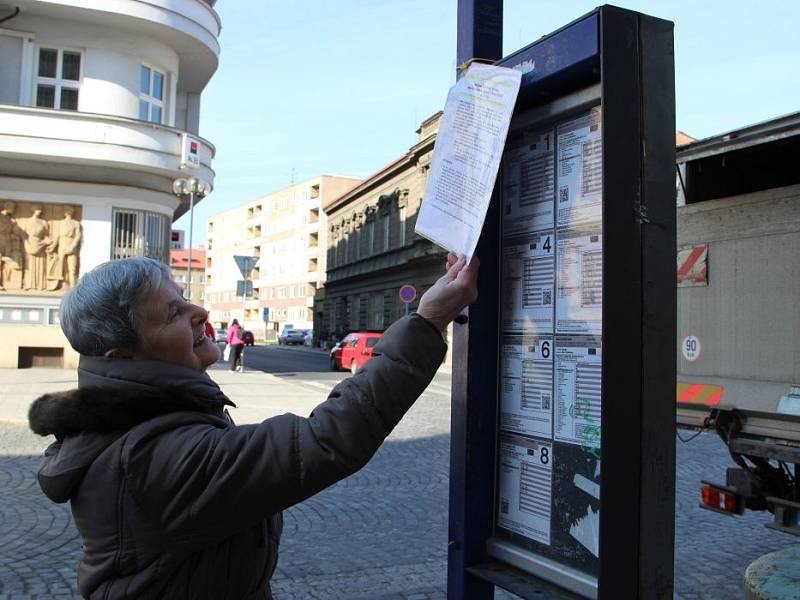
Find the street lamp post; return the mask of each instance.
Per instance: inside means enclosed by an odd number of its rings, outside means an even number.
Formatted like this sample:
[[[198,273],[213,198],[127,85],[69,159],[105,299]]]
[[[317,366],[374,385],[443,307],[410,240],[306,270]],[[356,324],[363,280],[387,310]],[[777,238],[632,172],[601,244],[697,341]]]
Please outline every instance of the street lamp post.
[[[195,177],[175,179],[173,183],[173,193],[177,196],[181,198],[189,197],[190,203],[189,214],[190,212],[189,237],[188,254],[187,279],[188,299],[192,301],[192,260],[193,238],[193,217],[195,201],[204,198],[211,190],[211,185]]]

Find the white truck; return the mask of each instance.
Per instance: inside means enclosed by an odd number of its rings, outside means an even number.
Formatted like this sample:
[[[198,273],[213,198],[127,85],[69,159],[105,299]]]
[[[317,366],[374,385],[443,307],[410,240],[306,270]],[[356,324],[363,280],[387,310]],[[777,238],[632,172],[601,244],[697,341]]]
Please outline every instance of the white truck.
[[[734,515],[748,509],[772,512],[773,520],[766,526],[800,536],[800,484],[800,250],[800,112],[679,147],[677,154],[678,203],[678,362],[677,419],[678,427],[716,432],[728,446],[734,465],[726,471],[723,483],[702,482],[702,507]]]

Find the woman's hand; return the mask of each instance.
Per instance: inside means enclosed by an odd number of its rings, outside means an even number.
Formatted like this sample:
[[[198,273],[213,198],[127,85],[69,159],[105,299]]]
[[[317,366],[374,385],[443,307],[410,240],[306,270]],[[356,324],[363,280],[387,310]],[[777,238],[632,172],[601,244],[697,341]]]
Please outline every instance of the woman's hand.
[[[425,293],[420,300],[417,313],[432,323],[440,330],[444,330],[450,322],[458,316],[466,306],[474,302],[478,297],[477,284],[479,261],[475,255],[467,265],[465,257],[450,253],[447,259],[447,272],[429,289]]]

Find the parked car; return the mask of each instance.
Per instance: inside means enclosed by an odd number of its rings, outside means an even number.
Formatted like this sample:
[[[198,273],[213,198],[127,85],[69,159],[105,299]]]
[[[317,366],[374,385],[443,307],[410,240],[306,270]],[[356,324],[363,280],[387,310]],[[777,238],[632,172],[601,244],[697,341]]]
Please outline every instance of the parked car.
[[[336,358],[336,354],[341,348],[345,340],[341,340],[336,342],[330,350],[329,356],[330,356],[330,371],[336,371],[340,368]]]
[[[253,333],[246,330],[241,333],[241,337],[244,342],[246,346],[254,346],[255,342]]]
[[[283,333],[278,337],[279,344],[304,344],[305,340],[305,330],[299,329],[284,329]]]
[[[216,332],[216,341],[219,343],[227,343],[227,329],[223,328],[219,328]]]
[[[330,364],[331,370],[349,369],[353,375],[368,361],[373,357],[373,349],[382,336],[382,332],[362,331],[348,334],[342,341],[338,342],[331,351],[330,356]]]

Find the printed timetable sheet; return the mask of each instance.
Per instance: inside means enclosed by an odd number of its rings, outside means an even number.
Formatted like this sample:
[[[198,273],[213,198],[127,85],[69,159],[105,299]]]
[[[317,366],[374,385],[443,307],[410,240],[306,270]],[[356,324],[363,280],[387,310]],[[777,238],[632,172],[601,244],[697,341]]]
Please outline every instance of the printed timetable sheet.
[[[556,336],[555,371],[556,402],[554,424],[554,435],[555,439],[569,443],[582,445],[591,452],[600,446],[602,346],[600,338],[592,336]]]
[[[600,335],[602,328],[602,235],[598,233],[564,230],[559,232],[557,247],[556,332]]]
[[[524,434],[542,436],[548,439],[552,439],[553,361],[553,336],[509,335],[502,338],[501,426],[503,430],[512,431]]]
[[[600,221],[602,210],[602,146],[600,108],[598,107],[588,113],[558,125],[558,172],[557,227],[574,227],[587,224],[594,225]]]
[[[555,248],[555,237],[551,229],[545,232],[505,238],[503,242],[502,317],[502,330],[512,332],[532,332],[552,334],[553,328]]]
[[[517,135],[511,143],[511,149],[504,154],[503,183],[503,222],[504,232],[508,234],[552,228],[554,223],[555,157],[554,130],[551,128],[542,130],[526,130]]]
[[[521,436],[502,434],[499,442],[498,524],[511,531],[545,544],[550,544],[552,481],[553,460],[552,455],[552,444],[535,440]]]
[[[536,125],[512,131],[503,158],[502,198],[501,345],[497,502],[496,525],[508,535],[522,536],[535,552],[556,553],[567,551],[590,566],[597,558],[599,511],[590,492],[599,478],[601,460],[603,249],[602,222],[602,143],[600,106],[545,126]]]

